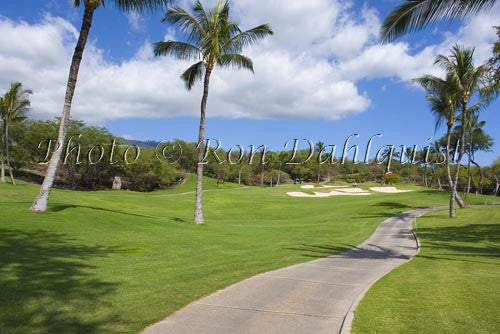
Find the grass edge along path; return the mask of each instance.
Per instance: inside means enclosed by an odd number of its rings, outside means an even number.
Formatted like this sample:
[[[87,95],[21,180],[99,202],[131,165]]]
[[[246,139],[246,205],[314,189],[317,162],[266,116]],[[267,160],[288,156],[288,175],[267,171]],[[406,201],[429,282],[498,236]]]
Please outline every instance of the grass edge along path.
[[[454,219],[446,219],[446,210],[430,213],[417,220],[417,232],[421,245],[420,253],[411,261],[393,271],[376,282],[365,295],[355,312],[352,334],[378,333],[496,333],[500,325],[500,310],[498,306],[500,302],[500,206],[478,206],[460,210],[460,216]]]

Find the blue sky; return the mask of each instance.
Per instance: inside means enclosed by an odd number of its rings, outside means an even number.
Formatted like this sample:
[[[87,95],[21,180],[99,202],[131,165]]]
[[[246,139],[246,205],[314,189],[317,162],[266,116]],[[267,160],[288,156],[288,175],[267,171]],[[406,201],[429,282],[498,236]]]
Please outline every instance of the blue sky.
[[[258,1],[234,0],[235,16],[245,29],[258,23],[268,23],[275,29],[276,35],[246,51],[255,60],[256,76],[246,73],[223,73],[212,82],[213,92],[209,99],[207,127],[207,137],[221,139],[225,148],[234,145],[267,145],[276,150],[292,138],[305,138],[341,146],[347,136],[359,132],[360,138],[354,142],[363,147],[372,134],[383,133],[374,145],[426,145],[428,138],[441,136],[442,132],[434,133],[434,118],[430,113],[422,91],[408,83],[412,77],[434,71],[432,61],[436,54],[446,52],[448,46],[459,40],[468,46],[477,46],[478,62],[487,57],[494,35],[491,22],[498,23],[498,8],[482,17],[461,22],[443,23],[408,36],[390,45],[380,46],[376,40],[376,29],[383,18],[399,1],[353,1],[350,7],[343,1],[313,0],[299,4],[311,8],[300,8],[308,17],[296,19],[294,9],[281,7],[280,0],[267,1],[260,6]],[[113,134],[138,139],[161,140],[175,138],[194,141],[197,136],[200,91],[185,92],[178,75],[185,64],[169,59],[151,59],[149,45],[168,36],[178,38],[182,36],[160,21],[162,13],[142,15],[122,14],[110,5],[97,10],[75,100],[75,117],[107,127]],[[0,86],[2,90],[10,81],[22,79],[25,85],[39,91],[33,104],[34,115],[41,118],[52,117],[60,113],[65,78],[68,70],[67,64],[75,38],[71,29],[79,28],[82,11],[71,8],[70,1],[1,0],[0,13],[2,19],[0,41],[0,58],[17,65],[17,61],[38,62],[35,75],[14,70],[12,66],[0,66]],[[481,117],[487,121],[486,131],[500,142],[498,100]],[[40,43],[32,50],[4,50],[18,40],[31,38]],[[499,142],[491,152],[477,154],[478,162],[486,164],[499,157]],[[51,37],[45,42],[41,36],[45,31]],[[310,32],[312,26],[319,31]]]

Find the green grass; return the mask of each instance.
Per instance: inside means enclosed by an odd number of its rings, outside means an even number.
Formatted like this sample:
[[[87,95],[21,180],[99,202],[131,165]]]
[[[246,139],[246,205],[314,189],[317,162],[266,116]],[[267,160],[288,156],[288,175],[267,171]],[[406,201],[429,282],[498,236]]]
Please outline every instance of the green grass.
[[[240,187],[228,183],[217,189],[215,180],[206,179],[204,205],[207,224],[199,226],[192,225],[194,178],[190,177],[185,184],[175,188],[153,193],[139,193],[124,191],[82,192],[59,190],[53,192],[48,213],[32,213],[28,209],[38,190],[38,186],[22,183],[17,186],[0,185],[0,333],[14,334],[61,333],[83,334],[98,333],[135,333],[193,301],[229,285],[259,273],[343,251],[364,241],[386,217],[412,208],[446,204],[447,194],[416,187],[419,191],[402,194],[374,194],[366,197],[294,198],[285,195],[287,191],[300,190],[299,186],[289,185],[276,188]],[[475,200],[483,202],[491,198],[471,196]]]
[[[451,220],[446,218],[446,212],[438,212],[429,214],[417,220],[418,234],[423,248],[416,258],[395,270],[376,283],[368,292],[356,310],[353,326],[353,333],[441,333],[498,333],[500,326],[500,207],[479,207],[458,211],[458,218]]]

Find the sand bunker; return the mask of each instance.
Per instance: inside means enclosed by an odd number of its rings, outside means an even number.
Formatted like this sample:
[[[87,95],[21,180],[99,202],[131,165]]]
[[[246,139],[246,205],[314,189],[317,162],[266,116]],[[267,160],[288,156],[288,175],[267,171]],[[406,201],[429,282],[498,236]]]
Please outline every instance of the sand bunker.
[[[326,189],[335,188],[344,188],[349,186],[338,186],[324,185],[320,187],[316,187],[313,185],[304,185],[300,187],[303,189],[317,189],[328,188]]]
[[[368,192],[358,193],[341,192],[337,191],[332,191],[327,193],[321,192],[314,192],[314,194],[309,194],[302,192],[288,192],[287,195],[294,197],[299,197],[318,198],[322,197],[341,196],[361,196],[370,195],[372,194]]]
[[[287,195],[294,197],[320,198],[336,196],[364,196],[373,194],[368,191],[361,188],[356,187],[342,186],[329,186],[325,185],[317,188],[313,185],[305,185],[300,187],[303,189],[309,189],[332,188],[336,189],[329,192],[314,192],[314,194],[310,194],[302,192],[288,192]],[[370,190],[374,192],[385,193],[401,193],[410,192],[414,190],[400,190],[395,187],[371,187]]]
[[[327,185],[323,185],[323,188],[344,188],[348,187],[347,185],[341,186],[335,186]]]
[[[352,188],[345,188],[337,189],[337,191],[348,193],[369,193],[368,191],[360,188],[354,187]]]
[[[371,187],[370,190],[375,192],[386,193],[400,193],[411,192],[414,190],[400,190],[395,187]]]

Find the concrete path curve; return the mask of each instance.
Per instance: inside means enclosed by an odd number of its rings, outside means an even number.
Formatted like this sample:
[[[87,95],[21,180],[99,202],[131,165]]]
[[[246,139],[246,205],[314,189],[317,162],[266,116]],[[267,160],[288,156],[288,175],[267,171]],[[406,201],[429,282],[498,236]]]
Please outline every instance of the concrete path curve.
[[[421,209],[404,213],[388,219],[381,224],[370,238],[356,248],[340,254],[323,258],[258,275],[238,283],[191,304],[162,321],[147,328],[143,334],[251,334],[298,333],[316,334],[349,333],[354,309],[364,294],[373,283],[396,267],[410,260],[418,251],[417,241],[413,233],[412,225],[413,219],[435,209]]]

